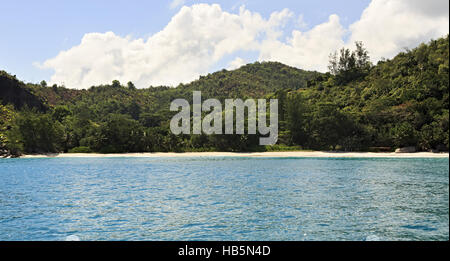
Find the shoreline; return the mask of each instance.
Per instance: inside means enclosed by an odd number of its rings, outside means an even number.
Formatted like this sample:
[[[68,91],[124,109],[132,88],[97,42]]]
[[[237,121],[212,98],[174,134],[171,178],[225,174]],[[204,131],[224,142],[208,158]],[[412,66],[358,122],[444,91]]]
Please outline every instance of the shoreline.
[[[171,152],[137,153],[116,153],[110,154],[88,153],[57,153],[45,154],[23,155],[18,158],[97,158],[125,157],[148,158],[158,158],[181,157],[239,157],[284,158],[296,157],[301,158],[449,158],[449,153],[418,152],[414,153],[376,152],[336,152],[314,151],[282,151],[278,152],[246,152],[242,153],[238,152],[185,152],[179,153]]]

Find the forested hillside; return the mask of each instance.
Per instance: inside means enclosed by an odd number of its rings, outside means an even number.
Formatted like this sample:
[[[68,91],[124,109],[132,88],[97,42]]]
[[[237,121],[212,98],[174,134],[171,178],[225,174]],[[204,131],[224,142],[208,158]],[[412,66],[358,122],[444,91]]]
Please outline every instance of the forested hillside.
[[[56,152],[104,152],[197,151],[209,150],[232,151],[261,151],[269,149],[311,149],[356,151],[379,150],[392,150],[398,147],[414,146],[419,150],[448,150],[449,142],[448,124],[449,64],[449,36],[401,53],[391,60],[380,61],[375,67],[369,61],[369,55],[361,43],[356,43],[356,51],[343,49],[330,56],[330,72],[325,74],[305,71],[274,62],[268,62],[249,64],[233,71],[224,70],[204,76],[193,82],[172,88],[162,86],[136,90],[132,82],[124,84],[114,80],[111,84],[91,87],[87,90],[76,90],[54,85],[49,87],[44,81],[39,84],[25,84],[2,70],[0,74],[0,154],[8,154]],[[224,99],[229,98],[279,98],[280,144],[272,148],[258,146],[258,135],[185,135],[177,136],[170,133],[169,123],[174,112],[169,111],[170,102],[178,97],[192,101],[192,91],[202,91],[203,100],[210,98]]]
[[[292,138],[291,142],[312,148],[325,148],[330,145],[334,147],[338,146],[345,150],[365,150],[371,147],[395,147],[414,146],[421,150],[437,149],[442,150],[448,150],[449,138],[449,115],[448,106],[449,84],[449,41],[448,37],[422,45],[413,50],[401,53],[391,60],[379,62],[376,66],[367,67],[360,70],[351,67],[347,69],[345,63],[341,66],[341,70],[334,75],[321,76],[306,90],[291,92],[287,103],[289,119],[287,128],[290,132],[288,136]]]
[[[48,108],[41,99],[31,93],[24,83],[19,81],[15,76],[10,75],[4,71],[0,71],[0,100],[3,105],[8,104],[12,104],[15,108],[19,110],[26,106],[35,108],[40,111],[46,111]]]

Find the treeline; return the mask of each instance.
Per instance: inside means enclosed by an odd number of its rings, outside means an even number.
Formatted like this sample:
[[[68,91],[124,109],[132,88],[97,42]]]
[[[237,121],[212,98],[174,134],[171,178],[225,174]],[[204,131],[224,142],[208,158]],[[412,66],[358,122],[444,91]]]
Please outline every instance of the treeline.
[[[435,150],[448,151],[449,143],[449,115],[448,106],[449,84],[449,36],[401,53],[391,60],[381,61],[375,66],[369,65],[368,55],[358,42],[354,54],[344,49],[340,51],[340,55],[332,55],[330,64],[332,68],[330,73],[321,76],[310,83],[310,89],[288,92],[286,104],[288,118],[286,139],[292,143],[315,149],[332,148],[344,150],[368,150],[382,147],[394,149],[400,147],[413,146],[422,151]]]
[[[48,86],[44,81],[39,84],[25,84],[5,72],[0,73],[0,153],[17,155],[23,153],[68,152],[92,152],[111,153],[115,152],[198,151],[263,151],[269,149],[286,149],[343,150],[347,151],[392,150],[398,147],[414,146],[419,150],[449,150],[449,116],[448,112],[449,76],[449,36],[401,53],[391,60],[384,60],[373,66],[369,60],[369,54],[361,43],[357,43],[354,51],[344,49],[330,55],[330,73],[307,72],[278,63],[268,62],[250,64],[233,71],[224,70],[201,77],[197,81],[172,88],[162,86],[138,89],[130,82],[124,85],[117,81],[108,85],[94,86],[86,90],[75,90],[56,85]],[[279,134],[278,145],[273,147],[259,147],[259,135],[172,135],[168,125],[174,113],[169,111],[170,101],[181,97],[192,102],[192,91],[202,91],[202,99],[216,98],[222,101],[226,98],[277,98],[279,102]]]

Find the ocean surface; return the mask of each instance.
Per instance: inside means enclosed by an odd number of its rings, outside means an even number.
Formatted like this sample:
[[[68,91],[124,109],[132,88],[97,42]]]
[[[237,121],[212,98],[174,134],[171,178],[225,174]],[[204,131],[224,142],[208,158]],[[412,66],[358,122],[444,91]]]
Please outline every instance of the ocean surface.
[[[449,240],[449,159],[340,158],[275,158],[207,157],[185,158],[124,158],[53,158],[31,159],[0,159],[0,240],[64,240],[69,236],[76,236],[83,240],[301,240]]]

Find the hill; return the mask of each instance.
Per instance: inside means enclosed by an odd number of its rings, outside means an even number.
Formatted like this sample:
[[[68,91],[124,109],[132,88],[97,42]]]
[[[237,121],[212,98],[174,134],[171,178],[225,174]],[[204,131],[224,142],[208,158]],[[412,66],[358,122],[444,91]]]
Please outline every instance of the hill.
[[[294,93],[291,105],[295,99],[302,102],[301,109],[292,108],[290,114],[297,114],[297,121],[290,127],[291,135],[299,143],[311,147],[332,142],[323,140],[327,137],[345,149],[361,149],[369,147],[393,147],[414,146],[422,150],[439,149],[448,151],[449,123],[448,105],[449,85],[449,37],[447,36],[399,54],[391,60],[380,61],[377,65],[362,73],[353,73],[352,79],[350,69],[334,76],[330,74],[321,77],[315,81],[313,86],[307,90],[302,90]],[[321,122],[316,118],[325,113],[333,113],[335,118],[341,118],[342,126],[336,121]],[[348,77],[347,82],[341,83],[343,76]],[[327,133],[327,129],[335,130],[331,133]],[[304,118],[302,122],[300,115]]]
[[[297,148],[356,151],[379,150],[392,150],[398,147],[413,146],[420,150],[448,150],[448,112],[449,40],[448,36],[400,53],[394,59],[381,61],[375,67],[369,63],[367,53],[362,46],[357,44],[358,51],[347,57],[330,62],[331,73],[309,72],[274,62],[253,63],[232,71],[224,70],[204,76],[188,84],[181,84],[175,88],[164,86],[136,89],[131,82],[125,86],[114,80],[112,84],[91,87],[87,90],[76,90],[54,85],[48,88],[45,84],[24,84],[5,72],[0,73],[0,97],[3,105],[12,104],[13,108],[3,108],[12,115],[2,132],[7,139],[2,143],[11,151],[28,153],[54,151],[136,152],[143,151],[194,151],[201,150],[246,151],[273,149],[258,146],[255,135],[187,135],[175,136],[169,132],[169,123],[173,112],[169,111],[170,102],[178,97],[192,101],[192,91],[202,91],[202,99],[213,98],[279,98],[279,146],[293,146]]]
[[[4,71],[0,71],[0,101],[2,105],[10,104],[14,105],[15,108],[19,110],[26,106],[30,108],[35,108],[41,111],[46,111],[48,108],[40,98],[30,92],[30,91],[23,82],[19,81],[16,77],[9,74]]]

